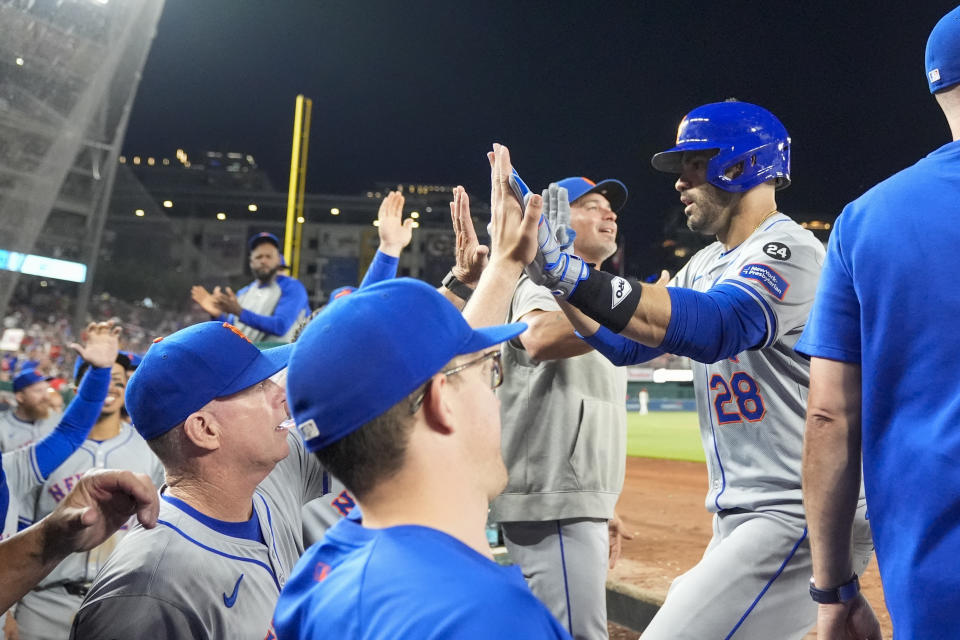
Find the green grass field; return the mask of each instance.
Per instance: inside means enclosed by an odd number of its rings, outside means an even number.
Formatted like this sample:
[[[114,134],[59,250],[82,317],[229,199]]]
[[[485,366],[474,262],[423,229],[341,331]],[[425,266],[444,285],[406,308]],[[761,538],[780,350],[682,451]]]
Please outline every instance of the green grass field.
[[[627,412],[627,455],[632,456],[705,462],[704,453],[701,444],[696,412],[652,412],[644,415],[634,412]]]

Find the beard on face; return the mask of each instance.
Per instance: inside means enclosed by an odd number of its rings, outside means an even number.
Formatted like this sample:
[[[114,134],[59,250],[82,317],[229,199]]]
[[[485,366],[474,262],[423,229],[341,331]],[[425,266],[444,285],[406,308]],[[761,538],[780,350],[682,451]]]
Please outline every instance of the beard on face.
[[[260,269],[254,268],[252,270],[254,275],[258,280],[265,281],[271,279],[279,271],[280,267],[278,266],[271,268],[264,268]]]
[[[687,225],[690,230],[699,233],[712,234],[717,232],[718,223],[724,212],[729,210],[741,194],[724,191],[711,184],[707,184],[693,203],[696,205],[697,213],[687,218]]]

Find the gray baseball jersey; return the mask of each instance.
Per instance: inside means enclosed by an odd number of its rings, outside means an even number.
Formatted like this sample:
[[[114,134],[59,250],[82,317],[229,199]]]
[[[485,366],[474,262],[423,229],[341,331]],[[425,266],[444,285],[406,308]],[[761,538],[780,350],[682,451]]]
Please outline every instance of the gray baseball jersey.
[[[64,638],[68,635],[73,616],[82,602],[82,593],[92,581],[122,537],[127,533],[130,525],[124,525],[119,531],[93,550],[70,555],[29,593],[21,601],[17,608],[16,617],[22,639]],[[51,512],[73,487],[78,478],[90,469],[105,468],[122,469],[145,473],[159,486],[164,480],[163,466],[133,427],[124,422],[117,436],[103,441],[87,440],[64,463],[54,470],[43,484],[31,491],[22,504],[23,512],[33,521],[37,521]]]
[[[822,243],[783,213],[774,216],[736,248],[726,253],[718,241],[700,251],[679,271],[671,285],[705,292],[720,283],[733,284],[750,294],[761,309],[767,325],[766,341],[758,347],[712,364],[693,363],[694,385],[697,394],[700,430],[707,461],[710,485],[705,505],[711,513],[727,509],[774,509],[802,516],[801,477],[802,441],[809,381],[809,362],[792,348],[800,336],[811,307],[825,253]]]
[[[322,539],[326,531],[338,521],[350,513],[356,506],[356,501],[343,484],[333,476],[328,474],[329,483],[324,495],[305,504],[302,511],[304,547],[308,547]]]
[[[54,429],[64,414],[57,412],[53,412],[46,418],[34,422],[24,421],[16,416],[13,409],[0,413],[0,452],[7,452],[37,441]]]
[[[289,434],[290,453],[254,491],[253,504],[258,530],[257,541],[238,534],[222,523],[162,498],[158,526],[147,531],[138,525],[119,545],[102,570],[76,617],[71,635],[73,639],[114,638],[153,640],[157,638],[219,638],[262,640],[267,634],[278,595],[303,551],[301,511],[303,504],[328,490],[328,478],[314,456],[307,453],[298,437]]]
[[[738,639],[802,638],[816,621],[816,609],[807,592],[812,567],[801,493],[802,444],[809,379],[809,362],[792,349],[800,336],[811,307],[825,253],[823,246],[811,233],[780,212],[730,252],[717,241],[696,254],[670,284],[705,292],[720,282],[739,287],[755,300],[767,324],[764,344],[713,364],[693,363],[701,436],[706,456],[710,483],[705,506],[714,514],[714,536],[701,562],[674,582],[664,604],[644,634],[645,639],[672,638],[734,637]],[[855,525],[855,567],[862,572],[873,552],[863,496]]]

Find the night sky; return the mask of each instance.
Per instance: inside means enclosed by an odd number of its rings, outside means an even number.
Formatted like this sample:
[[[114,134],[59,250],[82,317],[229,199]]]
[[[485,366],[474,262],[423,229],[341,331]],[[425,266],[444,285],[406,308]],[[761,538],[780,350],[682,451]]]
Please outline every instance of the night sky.
[[[792,186],[778,197],[781,209],[802,218],[831,218],[862,191],[950,140],[949,130],[924,82],[923,51],[929,30],[957,1],[889,2],[665,2],[593,3],[498,1],[451,2],[242,0],[167,0],[141,83],[124,149],[129,154],[172,156],[175,148],[234,150],[253,154],[278,188],[286,189],[294,97],[300,92],[314,99],[307,191],[356,194],[379,181],[463,184],[476,195],[488,191],[488,169],[484,153],[493,140],[510,145],[516,167],[531,186],[541,188],[552,179],[579,174],[598,179],[616,176],[627,184],[631,196],[618,221],[627,238],[660,234],[666,217],[679,206],[671,177],[651,170],[649,156],[672,145],[681,116],[700,104],[734,97],[770,108],[793,136]]]

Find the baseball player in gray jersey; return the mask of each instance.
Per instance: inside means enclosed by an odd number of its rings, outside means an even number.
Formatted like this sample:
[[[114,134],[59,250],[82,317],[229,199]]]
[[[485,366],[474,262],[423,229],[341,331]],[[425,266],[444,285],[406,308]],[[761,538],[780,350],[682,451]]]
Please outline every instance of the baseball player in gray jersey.
[[[10,451],[38,440],[53,429],[59,421],[61,414],[52,410],[49,404],[50,388],[47,378],[31,369],[23,372],[14,378],[12,386],[17,405],[9,411],[0,412],[0,452]]]
[[[121,415],[130,362],[125,355],[119,354],[111,369],[109,390],[95,425],[79,448],[49,475],[43,485],[30,492],[23,502],[25,519],[22,525],[38,521],[55,509],[87,470],[108,468],[128,470],[146,474],[158,487],[164,480],[162,465],[137,432]],[[125,525],[96,548],[69,556],[17,605],[16,620],[22,640],[61,640],[68,636],[72,620],[93,580],[118,542],[129,530]],[[87,372],[88,365],[84,364],[78,374],[82,379]]]
[[[77,394],[55,429],[41,440],[3,454],[0,469],[0,525],[0,539],[13,535],[21,525],[29,524],[30,520],[21,510],[25,503],[31,503],[33,493],[81,446],[100,414],[109,389],[110,367],[117,357],[119,328],[110,323],[99,323],[88,326],[86,346],[71,345],[93,368],[77,390]],[[6,631],[8,623],[15,628],[3,613],[0,617],[0,629]]]
[[[812,303],[825,250],[815,237],[776,209],[775,190],[789,185],[789,136],[781,123],[766,110],[749,104],[732,101],[701,106],[683,118],[675,147],[652,158],[656,169],[681,174],[676,183],[691,231],[717,235],[717,242],[697,253],[668,286],[645,285],[594,270],[578,257],[563,252],[547,222],[541,224],[541,253],[530,270],[559,297],[577,329],[597,349],[619,364],[642,362],[666,351],[693,358],[702,440],[708,462],[710,484],[705,506],[714,514],[714,535],[700,563],[674,581],[663,605],[644,633],[644,640],[664,638],[802,638],[816,621],[817,609],[808,594],[812,568],[801,494],[801,448],[809,374],[808,363],[793,351]],[[854,536],[857,573],[864,569],[873,551],[862,496]]]
[[[286,366],[290,345],[261,352],[234,326],[216,321],[197,324],[154,342],[131,379],[127,391],[127,407],[135,426],[165,465],[167,482],[161,489],[161,509],[156,529],[136,528],[122,540],[97,577],[74,622],[71,638],[220,638],[261,640],[266,636],[277,597],[302,551],[302,504],[328,491],[326,474],[315,458],[306,454],[301,441],[285,428],[289,415],[283,389],[269,378]]]

